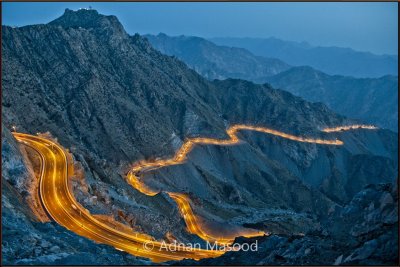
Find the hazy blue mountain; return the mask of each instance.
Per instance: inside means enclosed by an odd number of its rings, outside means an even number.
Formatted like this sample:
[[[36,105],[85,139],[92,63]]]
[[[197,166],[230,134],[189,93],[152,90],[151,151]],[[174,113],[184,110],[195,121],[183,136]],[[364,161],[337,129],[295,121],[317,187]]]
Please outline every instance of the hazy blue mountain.
[[[179,59],[183,61],[193,69],[206,78],[211,80],[215,79],[236,78],[251,80],[256,80],[279,73],[290,68],[289,65],[277,59],[256,56],[244,49],[240,48],[234,48],[223,46],[219,46],[203,38],[190,36],[183,36],[171,37],[161,33],[157,35],[145,35],[154,48],[167,55],[175,56]]]
[[[181,242],[192,243],[202,241],[196,235],[190,234],[176,204],[164,192],[152,197],[144,195],[127,183],[125,175],[135,161],[171,157],[187,137],[202,136],[227,139],[226,128],[235,123],[257,124],[298,135],[343,140],[344,146],[330,146],[296,142],[271,135],[246,131],[240,132],[241,145],[232,146],[203,145],[194,147],[184,164],[157,169],[144,175],[145,182],[165,191],[188,193],[193,211],[207,222],[223,225],[223,229],[244,226],[270,232],[271,236],[259,240],[263,250],[252,257],[240,252],[228,258],[215,259],[211,266],[237,257],[245,260],[247,265],[295,263],[330,264],[342,256],[345,264],[360,261],[369,264],[395,264],[398,247],[393,237],[398,225],[396,190],[390,183],[395,183],[398,169],[398,135],[388,130],[359,130],[329,134],[319,131],[324,127],[358,122],[337,114],[321,103],[311,103],[286,91],[275,89],[267,84],[257,84],[239,79],[207,80],[179,60],[162,54],[140,35],[129,35],[115,16],[105,16],[92,9],[73,11],[67,9],[61,17],[47,24],[2,28],[2,264],[55,264],[117,265],[147,264],[151,262],[87,240],[52,222],[40,223],[28,207],[30,197],[38,191],[25,189],[39,186],[33,171],[35,160],[27,156],[28,152],[18,145],[8,129],[15,124],[18,131],[27,133],[48,132],[73,154],[76,176],[70,179],[76,200],[93,214],[101,214],[130,228],[153,236],[158,240],[167,240],[169,233]],[[276,249],[275,254],[268,254],[270,245]],[[365,194],[365,185],[374,186]]]
[[[337,112],[345,115],[349,117],[358,118],[381,127],[397,131],[398,127],[398,77],[389,75],[378,78],[356,78],[336,75],[331,76],[310,67],[295,67],[267,79],[265,79],[275,87],[281,88],[312,102],[322,102]]]
[[[305,42],[300,43],[296,42],[286,41],[274,38],[231,38],[215,38],[209,39],[215,43],[221,45],[244,48],[259,56],[270,57],[277,58],[295,66],[307,65],[332,75],[337,74],[358,77],[378,77],[386,75],[397,75],[398,71],[398,56],[390,55],[377,55],[367,52],[360,52],[349,48],[313,46]]]
[[[330,75],[309,67],[294,67],[289,69],[288,65],[279,60],[257,56],[244,49],[216,45],[211,42],[199,37],[188,37],[184,36],[170,37],[164,34],[156,35],[145,35],[152,45],[164,54],[176,56],[200,74],[209,79],[241,78],[259,83],[269,82],[274,86],[288,91],[309,101],[324,103],[337,112],[349,117],[361,119],[366,122],[396,131],[398,126],[398,110],[397,106],[398,96],[398,78],[388,75],[378,78],[356,78],[348,76]],[[310,46],[304,43],[292,43],[298,47],[305,49]]]

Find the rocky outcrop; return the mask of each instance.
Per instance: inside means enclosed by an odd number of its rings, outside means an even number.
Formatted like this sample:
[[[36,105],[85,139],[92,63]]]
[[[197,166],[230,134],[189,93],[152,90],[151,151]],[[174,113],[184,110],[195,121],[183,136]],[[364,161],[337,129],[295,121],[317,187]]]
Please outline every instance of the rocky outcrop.
[[[33,151],[27,150],[17,144],[10,131],[3,124],[2,127],[2,184],[3,184],[12,191],[19,200],[24,203],[26,214],[31,220],[43,222],[50,221],[43,207],[40,200],[38,191],[39,187],[39,183],[36,177],[40,169],[40,161],[38,157]]]

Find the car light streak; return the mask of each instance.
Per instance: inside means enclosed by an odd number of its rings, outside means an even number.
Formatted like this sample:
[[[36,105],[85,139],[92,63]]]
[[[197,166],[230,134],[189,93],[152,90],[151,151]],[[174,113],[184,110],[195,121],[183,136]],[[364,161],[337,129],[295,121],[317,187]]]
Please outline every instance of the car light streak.
[[[198,235],[201,238],[211,243],[217,243],[223,245],[228,245],[232,244],[236,236],[230,237],[228,238],[215,236],[208,233],[204,230],[205,227],[201,225],[195,214],[193,212],[190,205],[189,197],[183,194],[179,193],[166,192],[177,204],[179,208],[180,212],[186,223],[188,229],[190,233]],[[246,229],[237,234],[237,236],[251,237],[258,236],[269,235],[262,231],[257,231],[250,229]]]
[[[330,145],[339,146],[344,144],[339,140],[328,140],[317,138],[310,138],[292,135],[266,127],[254,126],[250,125],[236,124],[227,129],[228,139],[201,138],[201,137],[187,139],[182,145],[172,158],[153,161],[140,161],[134,164],[132,168],[127,175],[127,181],[136,189],[142,193],[152,197],[160,192],[154,190],[141,181],[140,176],[144,172],[153,170],[167,166],[175,165],[184,163],[188,155],[196,144],[201,145],[234,145],[240,142],[237,132],[243,130],[260,132],[299,142],[326,145]],[[211,242],[217,241],[222,244],[230,243],[234,240],[231,238],[217,237],[210,234],[203,228],[192,211],[189,202],[189,198],[185,195],[177,193],[166,192],[177,204],[187,226],[189,232],[197,235],[204,240]],[[345,126],[333,128],[326,128],[321,131],[326,132],[334,132],[334,129],[348,130],[360,128],[371,129],[375,129],[375,126],[361,125],[355,125],[351,126]],[[239,234],[248,237],[263,235],[268,234],[263,232],[252,233],[248,232],[243,232]]]
[[[77,202],[70,191],[68,184],[68,175],[67,158],[62,148],[57,144],[51,141],[41,137],[20,133],[13,133],[14,137],[22,143],[34,149],[40,156],[42,162],[42,166],[40,176],[40,190],[39,194],[44,207],[54,221],[77,234],[85,237],[100,243],[107,244],[134,255],[149,258],[155,262],[161,262],[171,260],[181,260],[185,258],[197,259],[221,256],[225,251],[215,250],[207,250],[195,248],[185,249],[185,248],[174,251],[168,250],[161,242],[148,238],[142,236],[119,231],[99,221]],[[151,242],[154,246],[151,250],[146,250],[143,245],[147,242]],[[53,146],[46,146],[50,144]]]
[[[217,250],[207,250],[195,248],[186,249],[186,248],[171,251],[164,247],[162,243],[139,233],[132,234],[117,230],[98,220],[76,201],[70,190],[68,183],[68,161],[64,150],[56,143],[42,137],[13,132],[14,137],[23,144],[30,147],[39,154],[41,162],[41,171],[39,179],[39,195],[45,209],[53,220],[73,232],[97,242],[110,245],[119,250],[125,251],[131,254],[148,258],[155,262],[160,262],[172,260],[181,260],[185,258],[198,259],[221,256],[225,251]],[[344,145],[341,140],[328,140],[296,136],[278,131],[269,128],[245,125],[240,124],[231,127],[226,131],[230,139],[224,140],[209,138],[193,138],[187,139],[171,159],[152,161],[141,161],[135,164],[127,176],[128,181],[134,188],[147,195],[153,196],[159,192],[152,189],[143,183],[139,178],[142,173],[166,166],[181,164],[186,160],[188,154],[196,144],[211,145],[234,145],[240,142],[236,132],[243,130],[247,130],[261,132],[300,142],[330,145]],[[180,193],[166,192],[176,202],[190,232],[197,235],[205,240],[222,244],[228,244],[233,241],[233,237],[217,237],[209,234],[199,221],[192,211],[189,198],[185,195]],[[321,131],[328,133],[356,129],[376,129],[376,127],[368,125],[353,125],[333,128],[326,128]],[[248,237],[266,234],[262,232],[249,232],[243,232],[239,234]],[[150,241],[154,246],[152,250],[145,250],[144,245]]]
[[[343,126],[331,128],[326,128],[321,131],[329,133],[335,132],[338,132],[351,130],[356,129],[368,129],[373,130],[378,129],[378,127],[371,125],[349,125],[347,126]]]

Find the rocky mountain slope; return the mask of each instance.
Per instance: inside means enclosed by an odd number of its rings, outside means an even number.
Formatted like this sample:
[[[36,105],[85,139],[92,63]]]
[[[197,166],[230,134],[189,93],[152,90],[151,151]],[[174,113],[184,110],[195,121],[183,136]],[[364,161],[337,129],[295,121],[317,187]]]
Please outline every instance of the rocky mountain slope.
[[[18,131],[27,133],[48,132],[73,153],[78,171],[73,181],[74,193],[80,203],[94,214],[104,216],[162,240],[171,234],[183,242],[194,242],[200,239],[188,232],[175,203],[164,193],[151,197],[142,194],[127,184],[125,175],[132,163],[138,160],[160,157],[170,157],[186,137],[195,136],[227,138],[226,127],[235,123],[258,124],[293,134],[343,140],[346,146],[336,147],[299,143],[259,133],[249,132],[239,133],[243,144],[236,146],[206,146],[196,147],[185,164],[160,169],[146,174],[146,183],[165,190],[187,193],[193,202],[193,210],[216,232],[223,222],[224,228],[245,226],[276,233],[295,234],[321,230],[320,223],[328,218],[329,211],[347,204],[366,184],[393,183],[397,172],[397,135],[387,130],[368,131],[364,130],[329,135],[319,132],[324,127],[357,122],[334,113],[321,103],[312,104],[281,90],[241,80],[208,81],[177,59],[161,54],[139,35],[129,36],[115,17],[98,14],[95,10],[67,10],[63,16],[48,24],[15,28],[2,26],[2,113],[4,134],[2,149],[2,164],[7,166],[2,173],[3,195],[3,262],[58,264],[74,264],[79,255],[85,255],[86,264],[107,264],[115,259],[114,263],[135,264],[143,261],[108,248],[98,255],[100,246],[76,236],[52,223],[34,223],[37,217],[29,214],[22,192],[34,180],[27,164],[16,154],[19,148],[7,130],[15,125]],[[21,244],[13,239],[15,232],[30,239],[35,234],[40,249],[21,253]],[[50,252],[39,242],[49,239],[60,248]],[[20,230],[33,228],[31,236]],[[23,194],[31,197],[36,193],[31,190]]]
[[[281,40],[276,38],[213,38],[209,40],[219,45],[244,48],[259,56],[276,58],[295,66],[310,66],[331,75],[340,75],[364,78],[376,78],[387,75],[398,75],[398,56],[390,55],[377,55],[367,52],[361,52],[353,50],[349,48],[313,46],[305,42],[301,43]]]
[[[398,253],[397,249],[398,237],[398,197],[397,188],[390,184],[380,184],[367,187],[356,195],[346,206],[335,209],[329,216],[329,222],[322,224],[322,228],[315,232],[310,232],[305,235],[289,235],[285,234],[275,235],[261,239],[258,245],[259,250],[255,252],[238,253],[230,252],[216,259],[205,259],[198,262],[187,260],[175,263],[177,265],[246,265],[250,264],[263,265],[311,265],[315,264],[338,265],[380,265],[387,264],[394,265],[398,264]],[[255,240],[238,239],[237,242],[252,244]],[[343,225],[337,222],[344,221]],[[339,232],[337,227],[341,228]]]
[[[183,36],[171,37],[161,33],[157,35],[145,35],[153,47],[164,54],[174,56],[183,61],[200,74],[210,80],[216,79],[239,78],[250,80],[256,80],[279,73],[285,70],[289,69],[289,65],[277,59],[256,56],[244,49],[219,46],[205,39],[192,36]]]
[[[289,70],[268,78],[265,80],[275,87],[281,88],[312,102],[322,102],[332,109],[341,114],[354,118],[358,118],[378,126],[396,131],[398,128],[398,76],[384,76],[380,78],[369,78],[359,79],[351,77],[341,76],[331,76],[310,67],[294,67]]]
[[[32,201],[32,197],[26,186],[32,184],[32,179],[37,179],[32,172],[32,166],[29,160],[20,153],[20,149],[24,150],[23,146],[18,146],[11,134],[2,124],[2,186],[1,190],[2,200],[2,264],[7,265],[61,265],[66,264],[73,265],[92,264],[95,262],[104,264],[135,265],[142,265],[150,263],[145,259],[140,259],[130,255],[118,251],[108,246],[97,244],[89,240],[79,236],[53,222],[42,223],[47,219],[42,217],[38,217],[36,213],[37,207],[29,208]]]
[[[170,37],[164,34],[146,36],[153,46],[164,54],[176,56],[200,74],[208,79],[240,78],[258,83],[263,83],[267,82],[276,87],[283,89],[312,102],[322,102],[335,111],[346,116],[359,119],[377,126],[397,131],[398,125],[398,76],[385,76],[378,78],[355,78],[347,76],[330,75],[309,67],[294,67],[289,69],[288,65],[278,60],[255,56],[246,50],[231,47],[219,46],[199,37]]]

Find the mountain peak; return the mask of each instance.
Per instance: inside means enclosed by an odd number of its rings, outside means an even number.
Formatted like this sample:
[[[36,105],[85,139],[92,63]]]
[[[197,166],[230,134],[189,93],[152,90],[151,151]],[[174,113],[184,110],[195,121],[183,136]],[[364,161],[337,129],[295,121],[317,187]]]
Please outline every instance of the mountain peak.
[[[82,8],[75,11],[70,9],[66,8],[64,14],[60,17],[54,20],[49,23],[51,25],[58,25],[64,27],[80,27],[88,29],[93,28],[103,28],[101,29],[111,28],[115,30],[120,32],[124,32],[123,26],[119,21],[116,16],[108,16],[98,13],[98,11],[94,9],[90,9]]]

